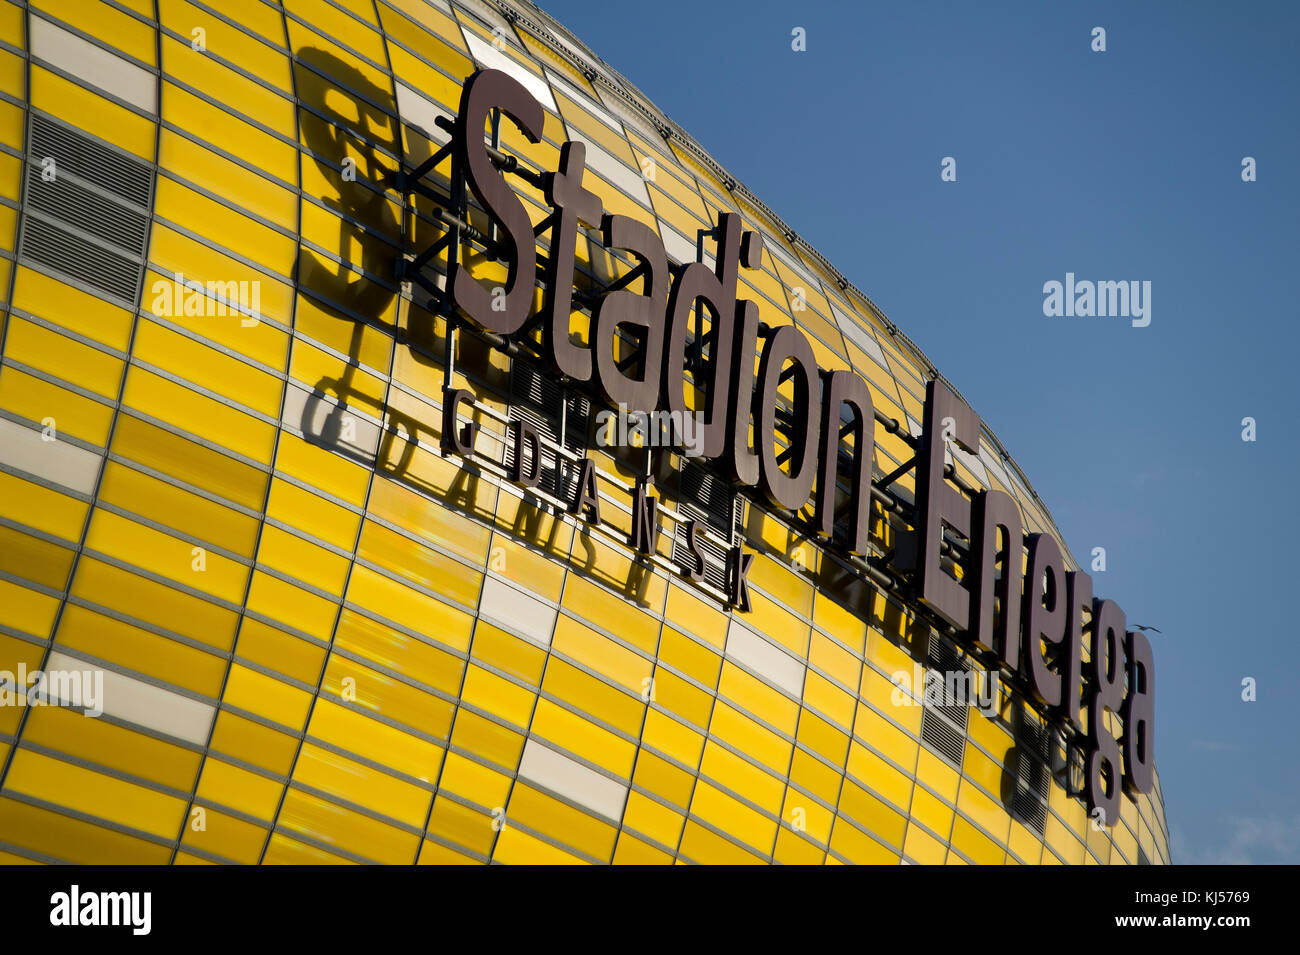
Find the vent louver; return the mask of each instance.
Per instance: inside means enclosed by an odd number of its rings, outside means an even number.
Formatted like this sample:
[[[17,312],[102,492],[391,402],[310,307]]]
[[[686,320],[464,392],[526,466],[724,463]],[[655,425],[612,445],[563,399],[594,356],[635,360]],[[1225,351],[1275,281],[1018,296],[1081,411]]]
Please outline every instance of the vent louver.
[[[591,411],[589,400],[581,395],[566,392],[557,382],[518,358],[511,361],[510,382],[510,417],[529,423],[542,438],[554,444],[561,443],[561,427],[563,418],[564,448],[582,456],[587,450],[587,435]],[[557,457],[554,451],[543,447],[539,489],[564,501],[570,500],[576,491],[577,469],[572,463]],[[514,448],[507,441],[504,462],[508,468],[514,466]]]
[[[134,305],[139,288],[141,267],[139,262],[89,242],[69,228],[29,216],[24,222],[21,257],[39,263]]]
[[[939,755],[956,768],[960,769],[964,748],[965,732],[959,732],[950,721],[938,715],[937,709],[927,706],[922,713],[922,739],[934,749]]]
[[[969,706],[966,701],[946,702],[938,705],[925,704],[922,716],[921,736],[923,741],[932,747],[939,755],[956,768],[961,769],[964,753]],[[929,637],[927,654],[930,668],[942,676],[951,673],[964,673],[969,670],[969,666],[952,645],[943,640],[938,634],[932,632]]]
[[[86,135],[33,113],[30,119],[22,232],[19,245],[19,258],[54,271],[76,284],[82,284],[135,307],[139,297],[148,238],[149,209],[152,199],[154,171],[152,165],[127,156]]]
[[[32,114],[29,136],[29,155],[38,164],[44,157],[54,157],[61,173],[65,171],[88,183],[98,186],[132,204],[147,209],[152,201],[153,167],[149,164],[121,153],[86,135],[37,114]]]
[[[123,249],[142,250],[147,236],[148,218],[146,214],[73,182],[68,176],[62,176],[51,182],[35,177],[27,194],[28,205],[56,219],[75,224],[91,236]]]
[[[729,542],[734,540],[738,508],[738,497],[727,484],[696,462],[683,457],[678,477],[678,498],[677,509],[689,520],[695,520]],[[704,558],[704,578],[707,583],[722,590],[727,590],[727,549],[702,536],[697,536],[697,545]],[[674,532],[673,560],[685,566],[694,559],[688,546],[685,523],[677,525]]]
[[[1042,725],[1025,715],[1022,707],[1017,721],[1016,736],[1016,779],[1011,808],[1014,816],[1041,835],[1045,834],[1051,775],[1049,770],[1052,754],[1052,733],[1048,726]]]

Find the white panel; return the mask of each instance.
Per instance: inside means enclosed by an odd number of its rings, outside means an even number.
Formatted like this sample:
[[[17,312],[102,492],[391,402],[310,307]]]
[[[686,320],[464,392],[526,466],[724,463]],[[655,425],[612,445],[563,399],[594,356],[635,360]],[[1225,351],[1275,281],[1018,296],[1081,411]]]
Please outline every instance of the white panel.
[[[843,312],[832,302],[831,307],[841,330],[848,339],[856,344],[883,368],[888,368],[884,352],[872,333],[864,328],[849,315]]]
[[[769,251],[808,288],[820,291],[819,283],[787,250],[780,240],[774,238],[765,243],[765,248]]]
[[[733,619],[729,628],[725,651],[727,656],[744,665],[771,685],[796,698],[802,695],[805,667],[802,663]]]
[[[607,126],[621,135],[625,132],[620,121],[600,105],[593,102],[589,95],[577,89],[567,82],[554,72],[548,69],[545,72],[552,86],[577,104]]]
[[[659,219],[660,227],[660,233],[669,259],[678,263],[690,263],[696,261],[697,249],[696,245]]]
[[[291,382],[286,390],[282,420],[285,425],[302,432],[306,439],[323,445],[353,458],[374,458],[379,444],[380,429],[377,423],[350,408],[342,409],[334,396],[327,394],[316,395]]]
[[[463,9],[458,13],[463,22],[466,18],[466,12],[481,21],[484,26],[490,27],[493,33],[500,32],[506,42],[515,48],[519,48],[519,41],[511,27],[494,7],[490,0],[460,0],[459,6]],[[463,28],[463,33],[470,34],[470,29]],[[452,16],[452,11],[448,8],[445,12]]]
[[[1034,496],[1018,473],[1015,467],[1009,464],[1005,471],[1012,485],[1019,491],[1021,499],[1027,506],[1034,501]]]
[[[659,231],[665,246],[665,250],[671,261],[682,263],[692,263],[697,261],[698,248],[695,241],[686,237],[669,225],[663,219],[658,219]],[[716,257],[707,250],[710,242],[706,241],[701,260],[711,269],[716,269]]]
[[[510,75],[523,85],[539,102],[553,113],[559,114],[549,87],[545,80],[525,68],[509,56],[498,50],[491,44],[469,30],[465,30],[464,33],[469,49],[475,60],[485,68],[500,70]]]
[[[444,144],[450,140],[450,134],[436,124],[436,119],[440,116],[454,120],[454,115],[439,105],[428,99],[401,83],[396,83],[396,96],[398,108],[402,121],[422,129],[430,140],[440,145]]]
[[[625,786],[530,738],[526,743],[520,763],[519,777],[539,785],[615,822],[621,818],[628,790]]]
[[[206,745],[214,714],[213,706],[103,667],[103,697],[101,704],[103,713],[194,744]],[[99,670],[100,666],[56,651],[51,653],[46,670]]]
[[[982,460],[977,456],[969,454],[959,447],[952,445],[952,452],[962,464],[974,474],[981,484],[987,487],[989,483]]]
[[[0,463],[85,494],[93,493],[102,459],[100,455],[63,441],[44,441],[41,432],[0,417]]]
[[[1013,489],[1014,485],[1001,465],[997,453],[986,446],[982,444],[979,453],[980,458],[988,470],[997,478],[1004,488],[1009,490]]]
[[[485,577],[479,615],[482,619],[529,638],[543,645],[549,645],[556,621],[557,610],[542,601],[491,577]]]
[[[574,129],[568,127],[568,134],[573,141],[582,141],[586,147],[586,165],[593,171],[612,184],[629,197],[650,209],[649,194],[644,181],[639,172],[635,171]]]
[[[157,78],[150,72],[33,14],[30,18],[31,28],[30,46],[32,55],[96,87],[152,113],[157,113]]]
[[[651,145],[650,151],[655,155],[660,165],[668,165],[680,171],[682,166],[675,156],[666,156],[661,148],[663,143],[662,135],[648,118],[616,97],[602,97],[601,102],[605,109],[630,132],[634,132]],[[653,104],[649,104],[652,112],[654,112]]]

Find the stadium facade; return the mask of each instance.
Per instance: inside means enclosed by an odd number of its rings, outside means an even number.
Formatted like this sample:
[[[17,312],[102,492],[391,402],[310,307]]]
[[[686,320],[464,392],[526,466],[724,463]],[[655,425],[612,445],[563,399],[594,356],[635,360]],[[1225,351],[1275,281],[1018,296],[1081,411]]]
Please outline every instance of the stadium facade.
[[[1153,745],[1154,666],[1150,646],[1079,565],[1023,473],[950,383],[875,305],[631,85],[540,9],[524,3],[431,0],[43,1],[0,5],[0,290],[5,306],[0,393],[0,861],[97,863],[674,863],[1166,863],[1170,853]]]

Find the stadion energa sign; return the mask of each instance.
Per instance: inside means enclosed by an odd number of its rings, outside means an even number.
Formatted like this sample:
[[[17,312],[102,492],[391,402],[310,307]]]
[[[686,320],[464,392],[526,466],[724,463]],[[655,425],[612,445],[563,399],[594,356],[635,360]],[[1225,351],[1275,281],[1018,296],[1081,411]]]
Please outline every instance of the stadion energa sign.
[[[707,308],[712,322],[711,348],[693,375],[707,397],[688,447],[678,434],[676,446],[714,462],[737,487],[756,487],[774,508],[793,513],[814,500],[813,529],[828,547],[853,555],[867,555],[876,418],[868,383],[849,369],[819,369],[809,339],[795,326],[760,327],[756,303],[736,297],[738,269],[760,269],[764,238],[733,213],[719,213],[714,267],[697,260],[670,271],[663,240],[649,226],[628,216],[606,213],[598,196],[583,187],[586,148],[580,141],[562,144],[557,170],[543,173],[544,197],[551,207],[549,247],[542,276],[545,292],[540,314],[531,314],[539,253],[530,217],[485,143],[484,130],[492,111],[501,110],[532,143],[543,135],[544,108],[520,83],[503,71],[482,70],[465,82],[451,145],[453,181],[462,178],[497,229],[497,251],[509,264],[504,288],[488,289],[453,254],[446,285],[450,305],[484,331],[507,337],[540,323],[546,359],[557,376],[590,388],[620,413],[697,420],[687,401],[687,337],[694,309]],[[1018,504],[1001,490],[980,490],[970,498],[944,477],[948,441],[974,455],[980,448],[980,419],[939,379],[929,381],[916,462],[915,547],[905,573],[913,598],[981,659],[999,665],[1066,733],[1085,741],[1085,793],[1094,819],[1110,826],[1118,818],[1120,791],[1148,792],[1153,785],[1154,673],[1152,650],[1142,631],[1127,631],[1125,614],[1114,601],[1094,598],[1090,574],[1067,570],[1061,549],[1051,534],[1024,535]],[[602,294],[593,309],[588,346],[570,339],[578,223],[600,229],[604,247],[629,253],[637,263],[630,276]],[[459,408],[475,403],[469,391],[449,387],[444,395],[444,449],[471,459],[475,424],[461,421]],[[630,546],[641,554],[654,554],[658,528],[655,499],[641,481],[634,496]],[[528,423],[512,420],[509,427],[516,454],[513,480],[535,484],[541,443]],[[582,520],[600,523],[595,463],[583,458],[569,510]],[[749,610],[747,575],[753,556],[736,545],[730,553],[728,595],[736,610]],[[789,452],[777,451],[778,391],[787,379],[793,383],[793,430]],[[960,581],[940,563],[945,528],[967,542],[968,564]],[[848,477],[847,535],[836,535],[836,480]],[[635,341],[636,361],[616,356],[615,340]],[[1120,715],[1122,730],[1118,738],[1107,729],[1107,711]],[[854,435],[853,454],[841,455],[841,437]]]

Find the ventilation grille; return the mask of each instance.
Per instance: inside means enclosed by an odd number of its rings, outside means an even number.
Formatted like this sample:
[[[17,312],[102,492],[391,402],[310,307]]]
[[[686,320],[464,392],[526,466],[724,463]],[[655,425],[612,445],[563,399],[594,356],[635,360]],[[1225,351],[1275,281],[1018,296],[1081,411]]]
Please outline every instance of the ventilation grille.
[[[140,263],[91,243],[69,229],[34,217],[25,219],[21,253],[23,257],[42,264],[82,281],[104,292],[134,304],[136,300],[141,270]]]
[[[963,759],[969,712],[969,703],[964,700],[934,705],[926,703],[922,716],[921,736],[923,741],[931,746],[939,755],[959,770]],[[956,648],[932,631],[928,641],[927,653],[930,669],[942,676],[953,673],[966,674],[970,667],[961,657]],[[950,686],[950,680],[944,679],[944,687]]]
[[[59,176],[54,182],[47,182],[38,175],[34,175],[27,195],[28,205],[64,222],[76,223],[82,230],[99,239],[123,249],[134,250],[143,249],[147,235],[148,218],[146,214],[73,182],[69,176]]]
[[[1045,834],[1047,815],[1046,803],[1049,797],[1051,775],[1048,769],[1051,761],[1053,747],[1051,730],[1026,715],[1022,707],[1017,718],[1015,756],[1015,786],[1011,807],[1013,815],[1041,835]]]
[[[939,755],[956,768],[960,769],[963,757],[965,734],[957,730],[950,721],[938,715],[936,708],[926,707],[922,715],[922,740],[934,749]]]
[[[57,272],[71,280],[133,305],[138,301],[147,241],[154,172],[152,165],[127,157],[94,139],[33,113],[30,120],[20,257]],[[44,160],[53,160],[52,168]]]
[[[680,500],[692,509],[696,517],[726,539],[732,540],[735,524],[736,495],[730,487],[700,464],[683,458],[678,487]]]
[[[545,441],[560,444],[563,418],[563,447],[579,455],[586,454],[586,440],[590,417],[590,402],[583,396],[566,392],[555,380],[523,361],[515,359],[511,362],[510,383],[510,417],[528,422]],[[564,501],[570,501],[576,492],[578,469],[573,463],[558,457],[553,450],[544,446],[542,450],[539,489]],[[508,468],[515,464],[513,444],[507,440],[504,461]]]
[[[108,148],[94,139],[33,113],[31,118],[29,155],[39,166],[43,158],[54,157],[59,173],[68,172],[86,182],[97,186],[139,207],[148,208],[152,199],[153,169],[151,165]]]
[[[964,682],[971,668],[952,644],[932,632],[929,639],[928,654],[931,667],[946,676],[953,673],[961,674]],[[965,699],[946,703],[934,707],[965,734],[969,715],[970,701]],[[949,681],[945,678],[945,686],[949,685]]]
[[[678,477],[678,509],[684,517],[707,527],[728,542],[733,541],[739,508],[737,495],[727,484],[696,462],[683,458]],[[696,543],[704,558],[704,580],[712,586],[725,591],[728,583],[727,548],[697,534]],[[693,566],[694,558],[688,546],[685,522],[678,524],[674,532],[673,561],[685,566]]]

